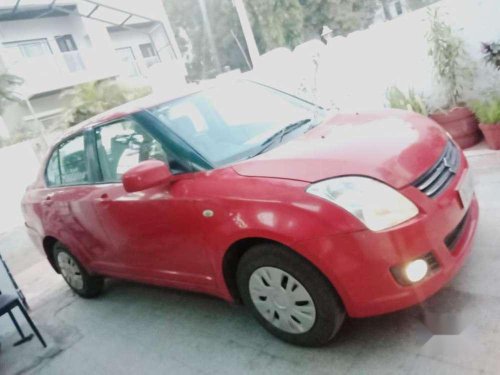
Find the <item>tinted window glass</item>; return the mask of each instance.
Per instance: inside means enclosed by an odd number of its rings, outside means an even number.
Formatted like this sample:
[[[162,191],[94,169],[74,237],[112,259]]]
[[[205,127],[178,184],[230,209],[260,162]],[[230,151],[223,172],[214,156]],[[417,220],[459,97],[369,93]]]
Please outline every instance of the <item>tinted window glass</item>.
[[[60,168],[61,180],[63,185],[83,184],[89,182],[88,177],[87,164],[84,145],[84,136],[78,136],[61,145],[59,148]]]
[[[59,166],[59,153],[58,149],[56,150],[55,150],[50,159],[47,166],[46,173],[47,182],[48,186],[60,185],[61,183],[61,176]]]
[[[100,165],[103,176],[103,181],[108,182],[115,182],[119,181],[124,173],[131,168],[143,161],[153,159],[162,161],[168,164],[167,154],[161,144],[156,140],[139,124],[132,120],[128,119],[123,121],[100,127],[96,129],[97,151]]]
[[[249,157],[261,149],[268,138],[290,124],[308,120],[320,121],[323,114],[322,110],[307,102],[264,86],[248,82],[237,82],[230,84],[213,88],[152,108],[152,112],[168,127],[202,155],[214,166],[220,166]]]

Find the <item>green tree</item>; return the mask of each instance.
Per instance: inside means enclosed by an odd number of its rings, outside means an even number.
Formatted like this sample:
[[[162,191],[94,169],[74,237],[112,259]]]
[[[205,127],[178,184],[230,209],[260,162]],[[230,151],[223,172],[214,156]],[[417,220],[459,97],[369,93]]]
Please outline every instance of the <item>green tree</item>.
[[[304,10],[299,0],[246,0],[245,3],[257,44],[261,53],[268,51],[274,48],[285,46],[292,48],[303,41],[304,15]]]
[[[377,0],[244,0],[258,47],[261,54],[279,46],[293,48],[299,44],[312,38],[317,38],[323,25],[328,25],[336,35],[344,35],[353,31],[365,28],[372,23],[377,6]],[[210,78],[220,72],[216,69],[215,57],[206,34],[207,27],[203,23],[204,18],[200,8],[200,0],[164,0],[164,5],[172,23],[181,51],[187,57],[192,47],[193,57],[187,64],[190,80]],[[207,10],[207,18],[211,28],[217,56],[221,65],[244,70],[247,67],[243,56],[234,37],[239,40],[246,54],[246,47],[238,17],[231,0],[203,0]],[[187,41],[184,34],[189,37]]]
[[[169,16],[182,53],[186,57],[192,45],[193,59],[186,61],[188,76],[191,80],[211,78],[220,73],[216,67],[214,54],[211,50],[202,15],[199,0],[164,0],[164,5]],[[232,69],[240,69],[244,70],[247,68],[244,56],[238,46],[235,37],[244,48],[244,53],[247,53],[244,39],[238,17],[231,0],[204,0],[207,12],[207,18],[210,23],[213,38],[218,59],[222,67],[228,66]],[[189,40],[184,39],[186,33]]]
[[[344,35],[357,30],[364,29],[372,23],[377,6],[376,0],[246,0],[245,2],[252,24],[257,43],[261,52],[265,52],[276,47],[285,46],[292,48],[301,43],[312,38],[317,38],[323,26],[327,24],[333,31],[334,35]]]

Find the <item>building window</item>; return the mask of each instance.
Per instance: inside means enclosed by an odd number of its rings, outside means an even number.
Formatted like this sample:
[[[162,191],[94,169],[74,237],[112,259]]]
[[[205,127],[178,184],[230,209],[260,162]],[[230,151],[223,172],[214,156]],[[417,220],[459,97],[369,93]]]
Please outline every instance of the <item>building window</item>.
[[[85,69],[85,67],[75,42],[72,35],[55,36],[55,39],[58,45],[59,49],[62,54],[67,68],[70,73],[80,71]]]
[[[4,45],[6,48],[8,62],[13,64],[23,59],[32,59],[41,57],[49,55],[52,55],[52,51],[46,39],[37,39],[33,40],[19,41],[4,43]]]
[[[143,44],[139,45],[140,50],[145,62],[145,64],[148,68],[153,65],[159,62],[159,59],[153,46],[151,43],[147,43]]]
[[[150,43],[146,43],[144,44],[140,44],[139,47],[144,58],[148,58],[151,57],[156,56],[156,54],[152,44]]]
[[[78,50],[77,49],[77,47],[72,36],[70,35],[64,35],[62,36],[56,36],[55,39],[58,45],[61,52],[65,52]]]

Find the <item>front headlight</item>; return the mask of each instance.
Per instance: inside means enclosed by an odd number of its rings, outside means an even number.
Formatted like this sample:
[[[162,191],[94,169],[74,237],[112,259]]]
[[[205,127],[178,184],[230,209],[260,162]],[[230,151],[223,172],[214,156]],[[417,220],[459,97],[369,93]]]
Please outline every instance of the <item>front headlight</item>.
[[[350,176],[346,176],[323,181],[313,184],[307,189],[307,192],[330,201],[338,205],[348,211],[365,224],[368,229],[375,231],[383,230],[394,226],[404,222],[414,217],[419,213],[418,209],[411,201],[394,189],[378,181],[366,177]]]

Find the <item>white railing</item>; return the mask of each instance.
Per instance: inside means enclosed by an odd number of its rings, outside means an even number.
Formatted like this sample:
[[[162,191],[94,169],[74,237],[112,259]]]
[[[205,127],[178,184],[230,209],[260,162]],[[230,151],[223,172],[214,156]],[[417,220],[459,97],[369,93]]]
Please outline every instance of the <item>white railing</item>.
[[[30,58],[26,58],[15,61],[5,58],[4,62],[10,73],[20,76],[24,79],[26,85],[33,94],[51,91],[81,83],[118,75],[116,69],[118,62],[113,53],[107,54],[101,52],[95,49],[90,48],[76,51],[72,51]],[[4,51],[0,50],[0,55],[7,56]]]

